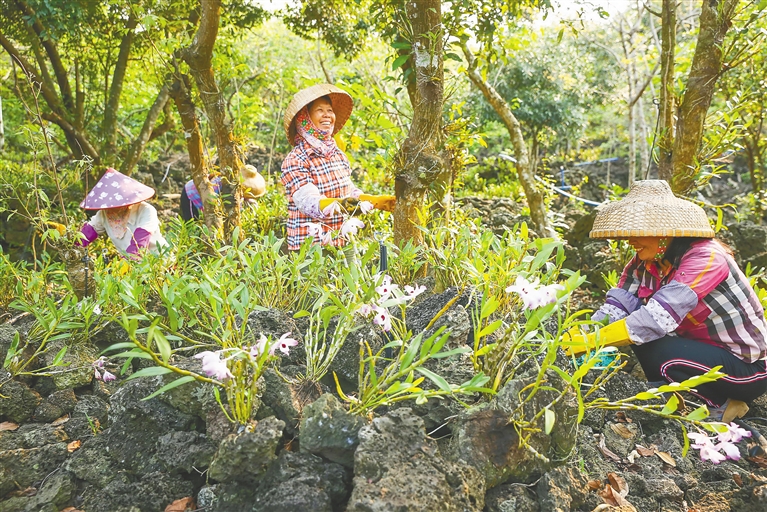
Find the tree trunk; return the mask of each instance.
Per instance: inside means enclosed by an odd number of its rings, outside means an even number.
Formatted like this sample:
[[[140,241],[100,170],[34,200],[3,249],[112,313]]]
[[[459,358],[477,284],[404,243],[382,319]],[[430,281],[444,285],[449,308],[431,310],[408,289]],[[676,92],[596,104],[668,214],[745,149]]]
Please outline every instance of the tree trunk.
[[[545,203],[541,192],[536,183],[534,171],[530,168],[530,161],[521,126],[508,105],[494,88],[484,80],[476,69],[477,63],[475,57],[464,43],[463,51],[468,63],[467,73],[471,81],[483,94],[485,98],[502,120],[508,131],[515,150],[515,155],[518,174],[529,206],[533,226],[539,236],[557,238],[556,231],[552,228],[547,215]]]
[[[722,67],[722,45],[726,34],[731,25],[739,0],[707,0],[702,2],[698,38],[683,99],[679,111],[674,143],[672,189],[677,193],[687,193],[694,184],[697,173],[696,157],[702,138],[705,121]]]
[[[205,159],[199,121],[197,117],[195,107],[190,94],[190,85],[187,75],[181,75],[170,87],[169,93],[175,104],[183,125],[187,149],[189,155],[193,181],[203,202],[203,216],[205,224],[214,232],[218,233],[224,224],[218,208],[213,186],[209,179],[207,163]]]
[[[441,0],[424,0],[417,2],[405,2],[405,15],[412,30],[411,65],[415,76],[412,96],[413,118],[408,135],[402,145],[396,158],[397,166],[395,173],[395,193],[397,200],[393,222],[393,236],[400,246],[410,241],[417,245],[422,243],[422,234],[418,227],[420,214],[426,193],[432,185],[442,180],[442,174],[449,171],[440,154],[443,142],[441,132],[443,99],[443,29],[441,21]]]
[[[3,110],[2,109],[2,96],[0,96],[0,153],[3,150],[5,141],[4,130]]]
[[[659,147],[658,169],[659,177],[670,182],[673,175],[673,166],[672,162],[674,130],[675,98],[674,90],[675,86],[674,76],[677,15],[676,17],[677,0],[663,0],[662,7],[661,44],[661,80],[660,91],[658,149]]]
[[[637,121],[639,126],[640,138],[639,148],[640,158],[639,179],[644,179],[649,168],[650,162],[650,157],[648,143],[648,129],[644,109],[644,102],[641,96],[637,99]]]
[[[225,214],[224,233],[228,238],[240,223],[240,208],[242,197],[240,182],[240,173],[243,165],[239,146],[234,139],[230,121],[227,116],[224,99],[217,85],[212,67],[212,55],[218,31],[220,18],[221,0],[200,0],[201,10],[200,25],[192,43],[181,51],[182,58],[188,65],[198,87],[203,104],[215,136],[222,182],[220,194]],[[206,217],[208,211],[206,206]]]
[[[129,175],[137,163],[153,132],[154,127],[159,116],[168,102],[170,93],[170,87],[165,83],[161,89],[155,101],[149,111],[140,132],[131,146],[127,155],[123,161],[119,171],[124,174]]]
[[[128,62],[137,24],[133,9],[130,14],[125,26],[126,31],[122,38],[116,63],[112,78],[108,99],[105,110],[102,127],[102,135],[104,140],[103,149],[103,154],[107,157],[113,158],[116,152],[117,125],[119,104],[123,85],[128,65]]]

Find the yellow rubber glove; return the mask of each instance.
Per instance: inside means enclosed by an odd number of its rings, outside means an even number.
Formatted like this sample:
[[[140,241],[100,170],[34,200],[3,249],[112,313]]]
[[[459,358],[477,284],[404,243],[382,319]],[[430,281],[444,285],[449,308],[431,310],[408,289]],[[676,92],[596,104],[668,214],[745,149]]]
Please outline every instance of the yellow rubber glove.
[[[374,208],[385,211],[392,212],[396,204],[396,197],[392,195],[377,195],[361,194],[359,198],[360,201],[368,201],[373,204]]]
[[[563,338],[565,352],[568,356],[573,355],[577,355],[597,348],[597,343],[601,346],[610,346],[619,347],[629,345],[633,343],[630,339],[625,319],[612,323],[591,334],[582,334],[577,326],[564,333]]]
[[[360,200],[350,197],[345,197],[343,198],[326,198],[320,199],[319,204],[320,210],[324,212],[325,208],[326,208],[334,203],[338,203],[347,213],[352,211],[356,207]]]
[[[66,226],[62,224],[55,222],[51,221],[47,221],[46,224],[49,229],[55,229],[59,234],[63,236],[66,232]]]

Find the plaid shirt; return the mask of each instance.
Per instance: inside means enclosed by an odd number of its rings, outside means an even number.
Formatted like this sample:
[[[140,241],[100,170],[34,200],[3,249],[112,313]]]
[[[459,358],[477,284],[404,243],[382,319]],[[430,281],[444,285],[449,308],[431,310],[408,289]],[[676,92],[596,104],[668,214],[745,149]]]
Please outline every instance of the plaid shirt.
[[[351,196],[357,189],[350,180],[351,170],[348,159],[340,149],[335,148],[328,157],[323,157],[304,140],[299,137],[296,145],[283,162],[281,179],[288,199],[288,219],[287,224],[288,246],[289,250],[297,250],[308,236],[308,228],[306,224],[321,221],[324,232],[340,230],[345,216],[337,213],[327,218],[314,218],[300,211],[294,201],[293,194],[305,185],[315,185],[321,194],[327,198],[338,198]],[[340,247],[347,242],[339,236],[332,240],[333,246]],[[319,238],[315,236],[315,241],[319,244]]]
[[[606,303],[594,317],[610,314],[612,322],[625,316],[631,339],[637,343],[645,343],[673,332],[682,337],[693,339],[724,347],[742,360],[751,363],[767,357],[767,326],[763,309],[752,287],[735,262],[719,243],[711,239],[693,243],[683,256],[677,269],[660,267],[655,263],[644,263],[635,256],[624,270],[617,289],[610,290]]]
[[[200,195],[192,179],[186,183],[185,188],[188,198],[197,210],[203,211],[203,203]],[[210,180],[213,185],[213,190],[215,194],[219,194],[221,187],[221,176],[216,176],[210,179]]]

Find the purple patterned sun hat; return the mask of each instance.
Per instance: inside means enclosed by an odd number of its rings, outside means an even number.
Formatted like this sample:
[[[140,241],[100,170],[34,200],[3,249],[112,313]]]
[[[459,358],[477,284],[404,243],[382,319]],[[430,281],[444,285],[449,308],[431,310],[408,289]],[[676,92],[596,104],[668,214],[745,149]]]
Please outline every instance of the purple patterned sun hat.
[[[130,177],[126,176],[112,168],[108,168],[106,172],[80,204],[80,208],[95,210],[117,208],[132,205],[149,199],[155,195],[155,190]]]

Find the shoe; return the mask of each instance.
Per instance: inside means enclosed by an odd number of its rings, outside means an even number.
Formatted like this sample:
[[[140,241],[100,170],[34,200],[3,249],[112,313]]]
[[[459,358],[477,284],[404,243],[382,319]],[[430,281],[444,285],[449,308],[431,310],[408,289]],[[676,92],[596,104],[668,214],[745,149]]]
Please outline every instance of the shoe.
[[[749,410],[748,405],[743,401],[731,399],[728,399],[721,407],[710,409],[710,413],[709,417],[725,423],[729,423],[736,419],[742,418]]]

